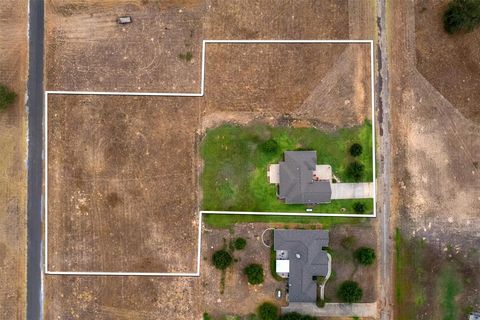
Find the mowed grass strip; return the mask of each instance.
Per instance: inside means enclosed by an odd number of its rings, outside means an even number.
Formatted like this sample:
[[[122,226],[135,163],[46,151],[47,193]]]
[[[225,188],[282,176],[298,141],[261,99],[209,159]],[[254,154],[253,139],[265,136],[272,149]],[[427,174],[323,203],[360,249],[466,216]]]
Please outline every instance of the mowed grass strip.
[[[341,182],[354,182],[353,178],[349,177],[347,170],[348,164],[355,160],[364,164],[365,169],[362,181],[369,182],[373,180],[371,123],[366,122],[361,126],[350,128],[346,128],[330,133],[323,132],[313,128],[303,128],[271,127],[263,125],[246,126],[226,125],[208,130],[201,146],[201,152],[204,162],[204,167],[201,179],[203,195],[203,210],[224,211],[292,212],[305,212],[306,207],[302,205],[287,205],[277,198],[275,185],[269,183],[267,175],[268,165],[282,160],[284,151],[301,150],[317,150],[317,164],[331,164],[334,175],[339,178]],[[313,208],[313,212],[332,213],[354,213],[353,206],[354,202],[363,202],[366,207],[365,213],[371,213],[373,209],[373,199],[363,199],[359,200],[335,200],[330,203],[317,205]],[[363,146],[363,152],[358,158],[353,158],[349,152],[350,146],[356,142]],[[274,150],[265,151],[262,147],[265,142],[274,139],[279,147]],[[248,220],[267,219],[259,216]]]

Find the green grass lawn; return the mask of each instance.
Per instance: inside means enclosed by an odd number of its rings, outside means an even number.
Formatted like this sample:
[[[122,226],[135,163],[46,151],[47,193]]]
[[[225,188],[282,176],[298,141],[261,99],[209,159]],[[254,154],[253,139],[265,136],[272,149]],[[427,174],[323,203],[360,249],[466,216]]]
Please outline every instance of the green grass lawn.
[[[350,146],[356,142],[361,144],[363,148],[363,153],[355,159],[365,165],[365,172],[361,181],[368,182],[373,181],[372,142],[372,128],[370,122],[365,122],[362,126],[342,129],[332,133],[327,133],[311,128],[268,127],[263,125],[247,126],[225,125],[208,130],[201,146],[201,152],[204,162],[204,167],[201,179],[203,194],[203,210],[222,211],[294,212],[305,212],[306,207],[302,205],[288,205],[277,199],[276,192],[276,186],[269,183],[267,176],[268,165],[282,160],[284,151],[299,150],[317,150],[317,164],[328,164],[332,166],[333,173],[343,182],[352,182],[353,180],[348,174],[346,168],[354,159],[349,153]],[[354,202],[363,202],[366,206],[366,213],[371,213],[373,209],[373,199],[363,199],[359,200],[335,200],[328,204],[315,205],[312,212],[335,213],[354,213],[352,206]],[[262,216],[248,217],[236,216],[230,217],[214,216],[206,216],[207,223],[225,224],[227,220],[265,221],[272,218]],[[278,149],[272,152],[267,152],[261,147],[268,139],[274,139],[278,144]],[[285,219],[291,221],[292,217],[276,217],[275,221],[281,222]]]
[[[263,216],[257,215],[233,215],[211,214],[204,214],[204,221],[209,227],[218,228],[231,228],[236,223],[264,222],[265,223],[282,223],[289,224],[287,223],[310,224],[322,224],[322,227],[326,229],[336,224],[348,223],[350,224],[363,222],[366,218],[329,217],[319,217],[297,216],[275,216],[267,215]]]

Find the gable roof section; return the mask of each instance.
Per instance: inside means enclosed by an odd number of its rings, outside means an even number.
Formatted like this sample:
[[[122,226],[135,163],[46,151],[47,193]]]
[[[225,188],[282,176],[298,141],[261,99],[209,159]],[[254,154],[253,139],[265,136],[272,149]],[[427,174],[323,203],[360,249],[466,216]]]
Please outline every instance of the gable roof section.
[[[313,172],[316,168],[317,157],[316,156],[316,151],[286,151],[284,155],[285,161],[279,162],[279,174],[280,178],[279,189],[279,198],[284,199],[286,204],[312,204],[330,202],[332,193],[329,181],[313,181]]]
[[[315,302],[317,297],[317,285],[313,278],[315,276],[326,276],[328,272],[328,258],[326,252],[321,249],[327,247],[329,242],[329,236],[328,231],[322,230],[284,230],[276,229],[274,232],[274,250],[284,250],[288,251],[288,259],[290,260],[289,285],[289,302]]]

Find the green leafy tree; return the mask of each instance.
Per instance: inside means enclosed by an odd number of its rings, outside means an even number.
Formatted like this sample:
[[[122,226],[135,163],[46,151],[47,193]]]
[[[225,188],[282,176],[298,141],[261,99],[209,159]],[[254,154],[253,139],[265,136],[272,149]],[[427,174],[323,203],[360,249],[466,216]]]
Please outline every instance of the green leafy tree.
[[[246,239],[239,237],[240,238],[236,238],[234,242],[234,246],[235,250],[243,250],[246,246],[247,242]]]
[[[271,303],[267,302],[265,302],[259,306],[257,310],[257,314],[260,320],[276,320],[280,317],[278,316],[279,312],[278,307]]]
[[[351,303],[359,302],[361,299],[363,295],[363,291],[359,286],[357,282],[349,280],[343,282],[340,286],[338,290],[337,295],[342,302]]]
[[[218,269],[220,270],[224,270],[232,264],[233,260],[232,256],[225,250],[219,250],[214,253],[212,258],[214,266]]]
[[[358,143],[353,143],[355,144],[352,144],[349,151],[352,156],[356,157],[361,155],[363,151],[363,147]]]
[[[364,175],[365,167],[363,164],[357,161],[354,161],[350,163],[347,168],[347,174],[351,177],[356,181],[360,181]]]
[[[9,90],[6,86],[2,85],[0,85],[0,111],[2,111],[4,110],[15,101],[16,95],[16,93],[12,91]]]
[[[279,150],[279,146],[276,140],[272,139],[269,139],[261,144],[260,146],[262,151],[267,154],[276,154]]]
[[[355,202],[353,205],[354,212],[360,214],[361,214],[365,213],[366,209],[366,207],[365,203],[359,202]]]
[[[249,283],[253,285],[260,284],[264,282],[264,275],[263,268],[261,265],[257,264],[251,264],[245,268],[244,272],[246,275]]]
[[[452,0],[448,5],[446,10],[443,15],[443,22],[445,31],[452,34],[462,31],[470,32],[474,30],[480,23],[480,0]]]
[[[357,249],[354,254],[355,259],[361,264],[364,265],[369,265],[373,264],[376,258],[376,255],[374,249],[366,247],[362,247],[358,249]]]

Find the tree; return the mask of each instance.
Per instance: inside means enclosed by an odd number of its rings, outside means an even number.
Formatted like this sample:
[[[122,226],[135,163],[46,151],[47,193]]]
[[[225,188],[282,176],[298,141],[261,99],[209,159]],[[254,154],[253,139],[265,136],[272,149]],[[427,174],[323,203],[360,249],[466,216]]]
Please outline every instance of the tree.
[[[267,302],[265,302],[259,306],[257,310],[257,314],[260,320],[277,320],[279,311],[278,312],[278,307],[271,303]]]
[[[276,154],[278,151],[279,150],[279,146],[276,140],[272,139],[270,139],[261,144],[261,146],[260,146],[263,152],[267,154]]]
[[[360,181],[362,178],[364,174],[365,166],[361,163],[357,161],[354,161],[350,163],[347,168],[347,174],[351,177],[356,181]]]
[[[357,249],[354,254],[355,259],[361,264],[364,265],[370,265],[374,262],[376,257],[374,249],[366,247],[362,247],[358,249]]]
[[[365,203],[359,202],[355,202],[353,205],[354,212],[360,214],[361,214],[365,213],[366,209],[366,207]]]
[[[361,155],[363,150],[362,146],[359,143],[355,143],[351,145],[350,150],[350,154],[354,157],[360,156]]]
[[[235,250],[243,250],[246,246],[247,243],[245,239],[240,237],[238,238],[236,238],[234,242],[234,246]]]
[[[261,265],[257,264],[251,264],[245,268],[244,271],[248,279],[248,282],[253,285],[259,284],[263,283],[264,279],[264,275],[263,268]]]
[[[6,109],[9,105],[13,103],[16,97],[16,93],[12,91],[9,90],[6,86],[2,85],[0,85],[0,111],[2,111]]]
[[[214,253],[212,258],[214,266],[218,269],[220,270],[224,270],[229,266],[232,264],[233,260],[232,256],[225,250],[219,250]]]
[[[343,302],[350,303],[354,303],[360,301],[363,295],[363,291],[359,286],[357,282],[349,280],[347,280],[342,283],[337,293],[337,295],[340,299]]]
[[[445,31],[452,34],[462,31],[470,32],[474,30],[480,23],[480,0],[452,0],[448,5],[446,10],[443,15],[443,22]]]

